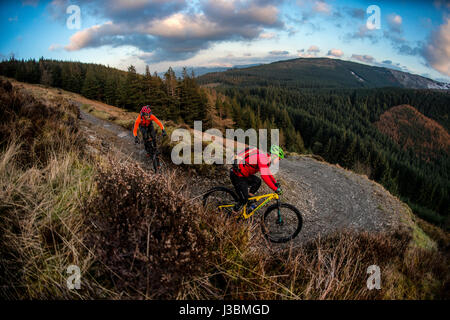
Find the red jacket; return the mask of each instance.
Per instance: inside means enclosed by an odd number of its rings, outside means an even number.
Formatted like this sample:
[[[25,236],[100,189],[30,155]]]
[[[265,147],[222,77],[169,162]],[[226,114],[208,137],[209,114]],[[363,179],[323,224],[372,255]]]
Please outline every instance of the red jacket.
[[[236,166],[233,170],[236,175],[240,177],[248,177],[257,173],[260,172],[263,180],[274,192],[278,189],[275,185],[277,182],[273,176],[269,168],[270,164],[270,155],[262,152],[256,148],[248,148],[237,156],[237,169]]]

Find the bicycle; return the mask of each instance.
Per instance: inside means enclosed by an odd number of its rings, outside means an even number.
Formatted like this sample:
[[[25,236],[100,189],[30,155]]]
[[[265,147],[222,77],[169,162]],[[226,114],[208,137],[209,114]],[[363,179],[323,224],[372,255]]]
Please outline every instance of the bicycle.
[[[153,167],[154,172],[156,173],[164,167],[164,162],[161,158],[161,154],[157,146],[159,140],[159,136],[156,135],[154,139],[149,135],[148,139],[144,139],[144,148],[148,155],[149,155],[151,163]]]
[[[281,202],[278,193],[270,193],[249,198],[249,202],[253,201],[257,203],[262,200],[253,210],[247,213],[247,203],[242,207],[238,216],[238,220],[246,220],[253,216],[257,211],[271,201],[276,199],[276,203],[269,206],[262,217],[261,226],[264,237],[274,243],[285,243],[295,238],[301,230],[303,223],[302,215],[296,207],[290,204]],[[203,197],[203,206],[207,208],[211,207],[215,210],[226,213],[229,217],[233,215],[233,210],[239,202],[239,198],[235,192],[227,187],[217,186],[207,191]]]

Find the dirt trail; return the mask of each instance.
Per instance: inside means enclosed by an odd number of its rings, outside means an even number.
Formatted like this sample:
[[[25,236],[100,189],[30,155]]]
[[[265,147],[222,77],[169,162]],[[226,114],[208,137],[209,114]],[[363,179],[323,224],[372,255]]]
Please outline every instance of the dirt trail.
[[[89,143],[87,147],[90,148],[91,152],[96,153],[103,149],[110,150],[112,147],[118,156],[124,159],[128,158],[136,160],[142,163],[146,162],[145,152],[143,147],[134,143],[134,138],[131,131],[109,121],[97,118],[90,114],[85,112],[80,109],[80,115],[82,122],[81,126],[86,135]],[[77,101],[71,100],[71,102],[78,106],[81,104]]]
[[[298,240],[309,239],[319,234],[323,234],[337,230],[346,229],[373,231],[384,231],[395,230],[401,225],[411,225],[407,207],[377,183],[357,174],[334,165],[318,161],[309,157],[297,157],[285,160],[280,166],[280,176],[286,191],[284,195],[284,199],[298,207],[302,212],[305,220],[304,228]]]
[[[306,240],[338,230],[347,229],[375,231],[382,231],[395,230],[401,224],[409,224],[409,217],[405,205],[395,198],[380,185],[362,176],[336,166],[304,156],[286,158],[280,162],[280,170],[276,176],[281,181],[284,190],[283,201],[293,204],[301,211],[304,219],[304,225],[302,231],[295,242],[300,243]],[[146,159],[142,147],[134,145],[134,140],[130,131],[110,122],[96,118],[88,113],[81,112],[81,116],[89,136],[101,138],[111,144],[125,155],[142,162]],[[213,181],[202,181],[193,192],[193,197],[200,195],[217,182]],[[263,185],[261,192],[269,192],[268,186]]]
[[[284,192],[282,196],[283,201],[293,204],[302,212],[304,223],[302,231],[295,240],[295,244],[338,230],[348,229],[374,231],[383,231],[396,230],[401,225],[412,226],[412,222],[406,206],[377,183],[370,180],[365,177],[333,165],[305,156],[285,158],[280,164],[280,169],[276,177],[282,184]],[[88,113],[84,112],[80,108],[81,126],[88,141],[87,147],[94,153],[111,150],[124,159],[129,158],[145,163],[145,153],[141,145],[136,146],[131,131],[111,122],[97,118]],[[213,185],[227,183],[231,185],[227,176],[220,181],[191,176],[190,185],[196,185],[192,190],[193,197],[198,197]],[[96,103],[85,98],[79,99],[76,94],[69,94],[66,98],[72,103],[79,107],[85,103]],[[263,184],[261,192],[269,192],[268,187]]]

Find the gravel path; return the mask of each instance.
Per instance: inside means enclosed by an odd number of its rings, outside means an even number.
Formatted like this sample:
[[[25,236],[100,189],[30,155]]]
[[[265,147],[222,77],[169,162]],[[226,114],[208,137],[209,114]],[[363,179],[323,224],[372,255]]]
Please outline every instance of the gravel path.
[[[133,135],[131,131],[111,122],[98,118],[80,109],[80,115],[82,122],[82,128],[84,131],[89,142],[88,148],[91,148],[91,151],[95,153],[101,150],[110,150],[113,146],[118,155],[125,159],[130,158],[134,159],[140,162],[144,162],[146,159],[144,149],[142,145],[135,145]],[[72,100],[71,102],[80,107],[81,103]]]
[[[406,207],[380,185],[362,176],[334,165],[303,156],[284,160],[280,166],[279,176],[285,191],[283,200],[293,204],[300,209],[304,218],[304,227],[299,237],[298,241],[312,238],[320,234],[324,234],[338,230],[347,229],[373,231],[384,231],[395,230],[402,224],[408,224],[409,217]]]

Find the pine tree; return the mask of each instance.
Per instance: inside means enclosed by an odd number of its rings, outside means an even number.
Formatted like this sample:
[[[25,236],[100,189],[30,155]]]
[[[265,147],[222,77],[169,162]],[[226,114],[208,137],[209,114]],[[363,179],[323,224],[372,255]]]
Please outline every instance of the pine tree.
[[[110,73],[107,77],[105,85],[105,102],[108,104],[116,106],[118,105],[118,80],[116,76]]]
[[[100,88],[100,86],[95,72],[93,68],[91,67],[92,68],[88,68],[81,92],[83,96],[84,96],[90,99],[97,99]]]

